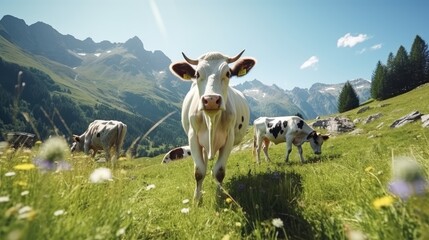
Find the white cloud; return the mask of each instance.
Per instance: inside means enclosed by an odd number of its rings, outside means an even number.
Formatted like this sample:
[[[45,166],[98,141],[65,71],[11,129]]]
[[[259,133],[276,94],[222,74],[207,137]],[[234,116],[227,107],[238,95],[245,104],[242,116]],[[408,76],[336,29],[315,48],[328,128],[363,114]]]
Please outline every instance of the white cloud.
[[[315,56],[313,56],[311,57],[303,63],[300,67],[300,69],[305,69],[311,67],[315,67],[315,66],[319,61],[319,59]]]
[[[352,36],[349,32],[342,37],[337,40],[337,47],[353,47],[357,44],[365,41],[369,39],[369,37],[365,34],[361,34],[354,36]]]
[[[381,49],[382,45],[381,43],[379,44],[374,45],[370,48],[373,50]]]

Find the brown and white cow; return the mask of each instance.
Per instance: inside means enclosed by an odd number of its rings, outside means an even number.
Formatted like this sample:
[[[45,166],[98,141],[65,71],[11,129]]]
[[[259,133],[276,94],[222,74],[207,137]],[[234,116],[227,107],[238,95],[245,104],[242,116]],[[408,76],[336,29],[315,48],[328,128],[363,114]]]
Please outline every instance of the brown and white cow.
[[[253,152],[256,157],[256,161],[260,163],[260,151],[263,143],[263,149],[266,161],[270,161],[268,154],[268,149],[270,142],[277,144],[286,142],[287,147],[286,162],[289,162],[289,156],[292,150],[292,144],[294,144],[298,149],[300,155],[301,163],[305,162],[302,152],[302,143],[309,142],[315,154],[321,154],[321,149],[322,145],[330,136],[319,134],[303,121],[300,117],[294,116],[283,116],[281,117],[261,117],[255,120],[254,121],[254,147]]]
[[[202,194],[202,184],[206,174],[207,168],[207,161],[214,158],[218,152],[218,159],[213,168],[212,172],[219,185],[219,188],[225,176],[227,160],[234,145],[238,144],[242,139],[245,134],[249,124],[250,113],[248,105],[243,94],[237,90],[229,86],[230,78],[234,76],[240,77],[246,75],[252,68],[256,62],[253,58],[245,58],[239,59],[244,51],[234,57],[229,57],[217,52],[210,52],[200,56],[197,60],[190,59],[182,53],[186,61],[171,64],[170,70],[179,77],[184,80],[193,80],[192,85],[183,102],[181,119],[183,128],[187,134],[192,157],[194,161],[194,171],[196,182],[196,186],[194,194],[194,201],[199,204]],[[232,69],[228,64],[236,62]]]
[[[106,160],[109,161],[111,148],[114,147],[115,159],[118,159],[125,137],[127,130],[127,125],[119,121],[111,120],[95,120],[89,124],[88,129],[80,136],[76,135],[72,136],[74,141],[71,148],[72,152],[77,151],[75,152],[83,151],[87,155],[92,148],[93,152],[92,156],[93,158],[98,150],[104,150],[106,155]]]
[[[182,159],[186,157],[191,156],[191,151],[189,146],[181,146],[183,147],[178,147],[171,150],[166,154],[165,155],[161,163],[168,163],[172,161]]]

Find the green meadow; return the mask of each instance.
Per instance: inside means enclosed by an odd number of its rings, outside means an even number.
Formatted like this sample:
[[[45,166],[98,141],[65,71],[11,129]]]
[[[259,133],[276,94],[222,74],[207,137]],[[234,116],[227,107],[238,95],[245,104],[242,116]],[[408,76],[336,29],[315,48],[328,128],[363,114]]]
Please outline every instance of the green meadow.
[[[389,127],[395,120],[415,110],[429,114],[429,84],[400,96],[383,101],[373,101],[363,104],[371,109],[358,115],[356,109],[340,114],[353,120],[357,118],[365,119],[370,115],[381,113],[382,117],[368,124],[356,123],[361,133],[332,135],[324,145],[320,156],[313,155],[309,145],[303,145],[306,164],[300,164],[297,148],[293,148],[290,164],[285,164],[285,144],[271,145],[269,151],[272,162],[265,162],[261,155],[261,164],[256,164],[252,154],[253,129],[250,128],[240,150],[234,151],[229,158],[223,188],[223,197],[218,197],[215,182],[210,174],[205,177],[203,201],[200,206],[194,205],[192,199],[195,184],[192,159],[188,158],[166,164],[160,164],[162,157],[130,159],[122,157],[114,166],[110,163],[99,163],[82,154],[71,155],[65,152],[64,159],[72,168],[62,171],[52,171],[40,169],[34,164],[44,143],[31,149],[2,149],[0,155],[0,239],[226,239],[429,239],[429,193],[416,195],[404,200],[390,193],[387,185],[392,179],[392,160],[403,156],[414,159],[427,175],[429,167],[429,128],[422,128],[420,120],[395,129]],[[95,169],[109,168],[111,175],[104,176],[106,180],[98,182],[90,177]],[[212,160],[208,165],[210,169],[215,164]]]

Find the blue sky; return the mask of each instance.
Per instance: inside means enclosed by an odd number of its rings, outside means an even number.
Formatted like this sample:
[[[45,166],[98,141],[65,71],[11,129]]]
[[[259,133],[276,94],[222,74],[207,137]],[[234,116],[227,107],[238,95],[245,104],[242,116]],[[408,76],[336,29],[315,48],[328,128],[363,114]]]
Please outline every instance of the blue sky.
[[[209,51],[218,51],[228,55],[234,55],[246,48],[244,55],[257,58],[257,64],[247,76],[231,81],[234,85],[247,80],[257,79],[268,85],[275,84],[284,89],[291,89],[295,87],[308,88],[315,82],[330,83],[338,83],[358,78],[370,79],[378,60],[385,62],[390,51],[395,54],[401,44],[409,51],[416,35],[420,35],[428,44],[429,40],[429,2],[425,0],[274,0],[267,1],[255,0],[218,0],[214,1],[194,0],[20,0],[1,0],[0,17],[8,14],[23,19],[29,25],[39,21],[45,22],[63,34],[70,34],[81,40],[90,37],[97,42],[108,40],[112,42],[123,42],[135,36],[141,39],[146,50],[161,50],[173,61],[182,61],[181,51],[191,58],[196,58]]]

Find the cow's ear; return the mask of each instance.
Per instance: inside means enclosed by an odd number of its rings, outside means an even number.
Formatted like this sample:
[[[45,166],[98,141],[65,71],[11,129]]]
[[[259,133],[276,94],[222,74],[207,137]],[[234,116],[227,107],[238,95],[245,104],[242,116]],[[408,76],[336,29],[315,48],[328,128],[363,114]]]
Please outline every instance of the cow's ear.
[[[73,141],[78,142],[80,142],[80,137],[76,135],[73,135]]]
[[[328,140],[329,139],[329,135],[321,135],[324,141]]]
[[[314,136],[317,136],[317,133],[314,131],[312,132],[307,136],[307,140],[312,139],[310,138],[314,138]]]
[[[195,75],[195,70],[192,66],[185,62],[181,62],[179,63],[175,63],[170,65],[170,69],[172,73],[176,75],[180,78],[184,80],[191,80]]]
[[[256,63],[256,60],[252,58],[243,58],[239,60],[238,61],[231,70],[232,74],[232,76],[235,76],[240,77],[246,75],[253,67]]]

